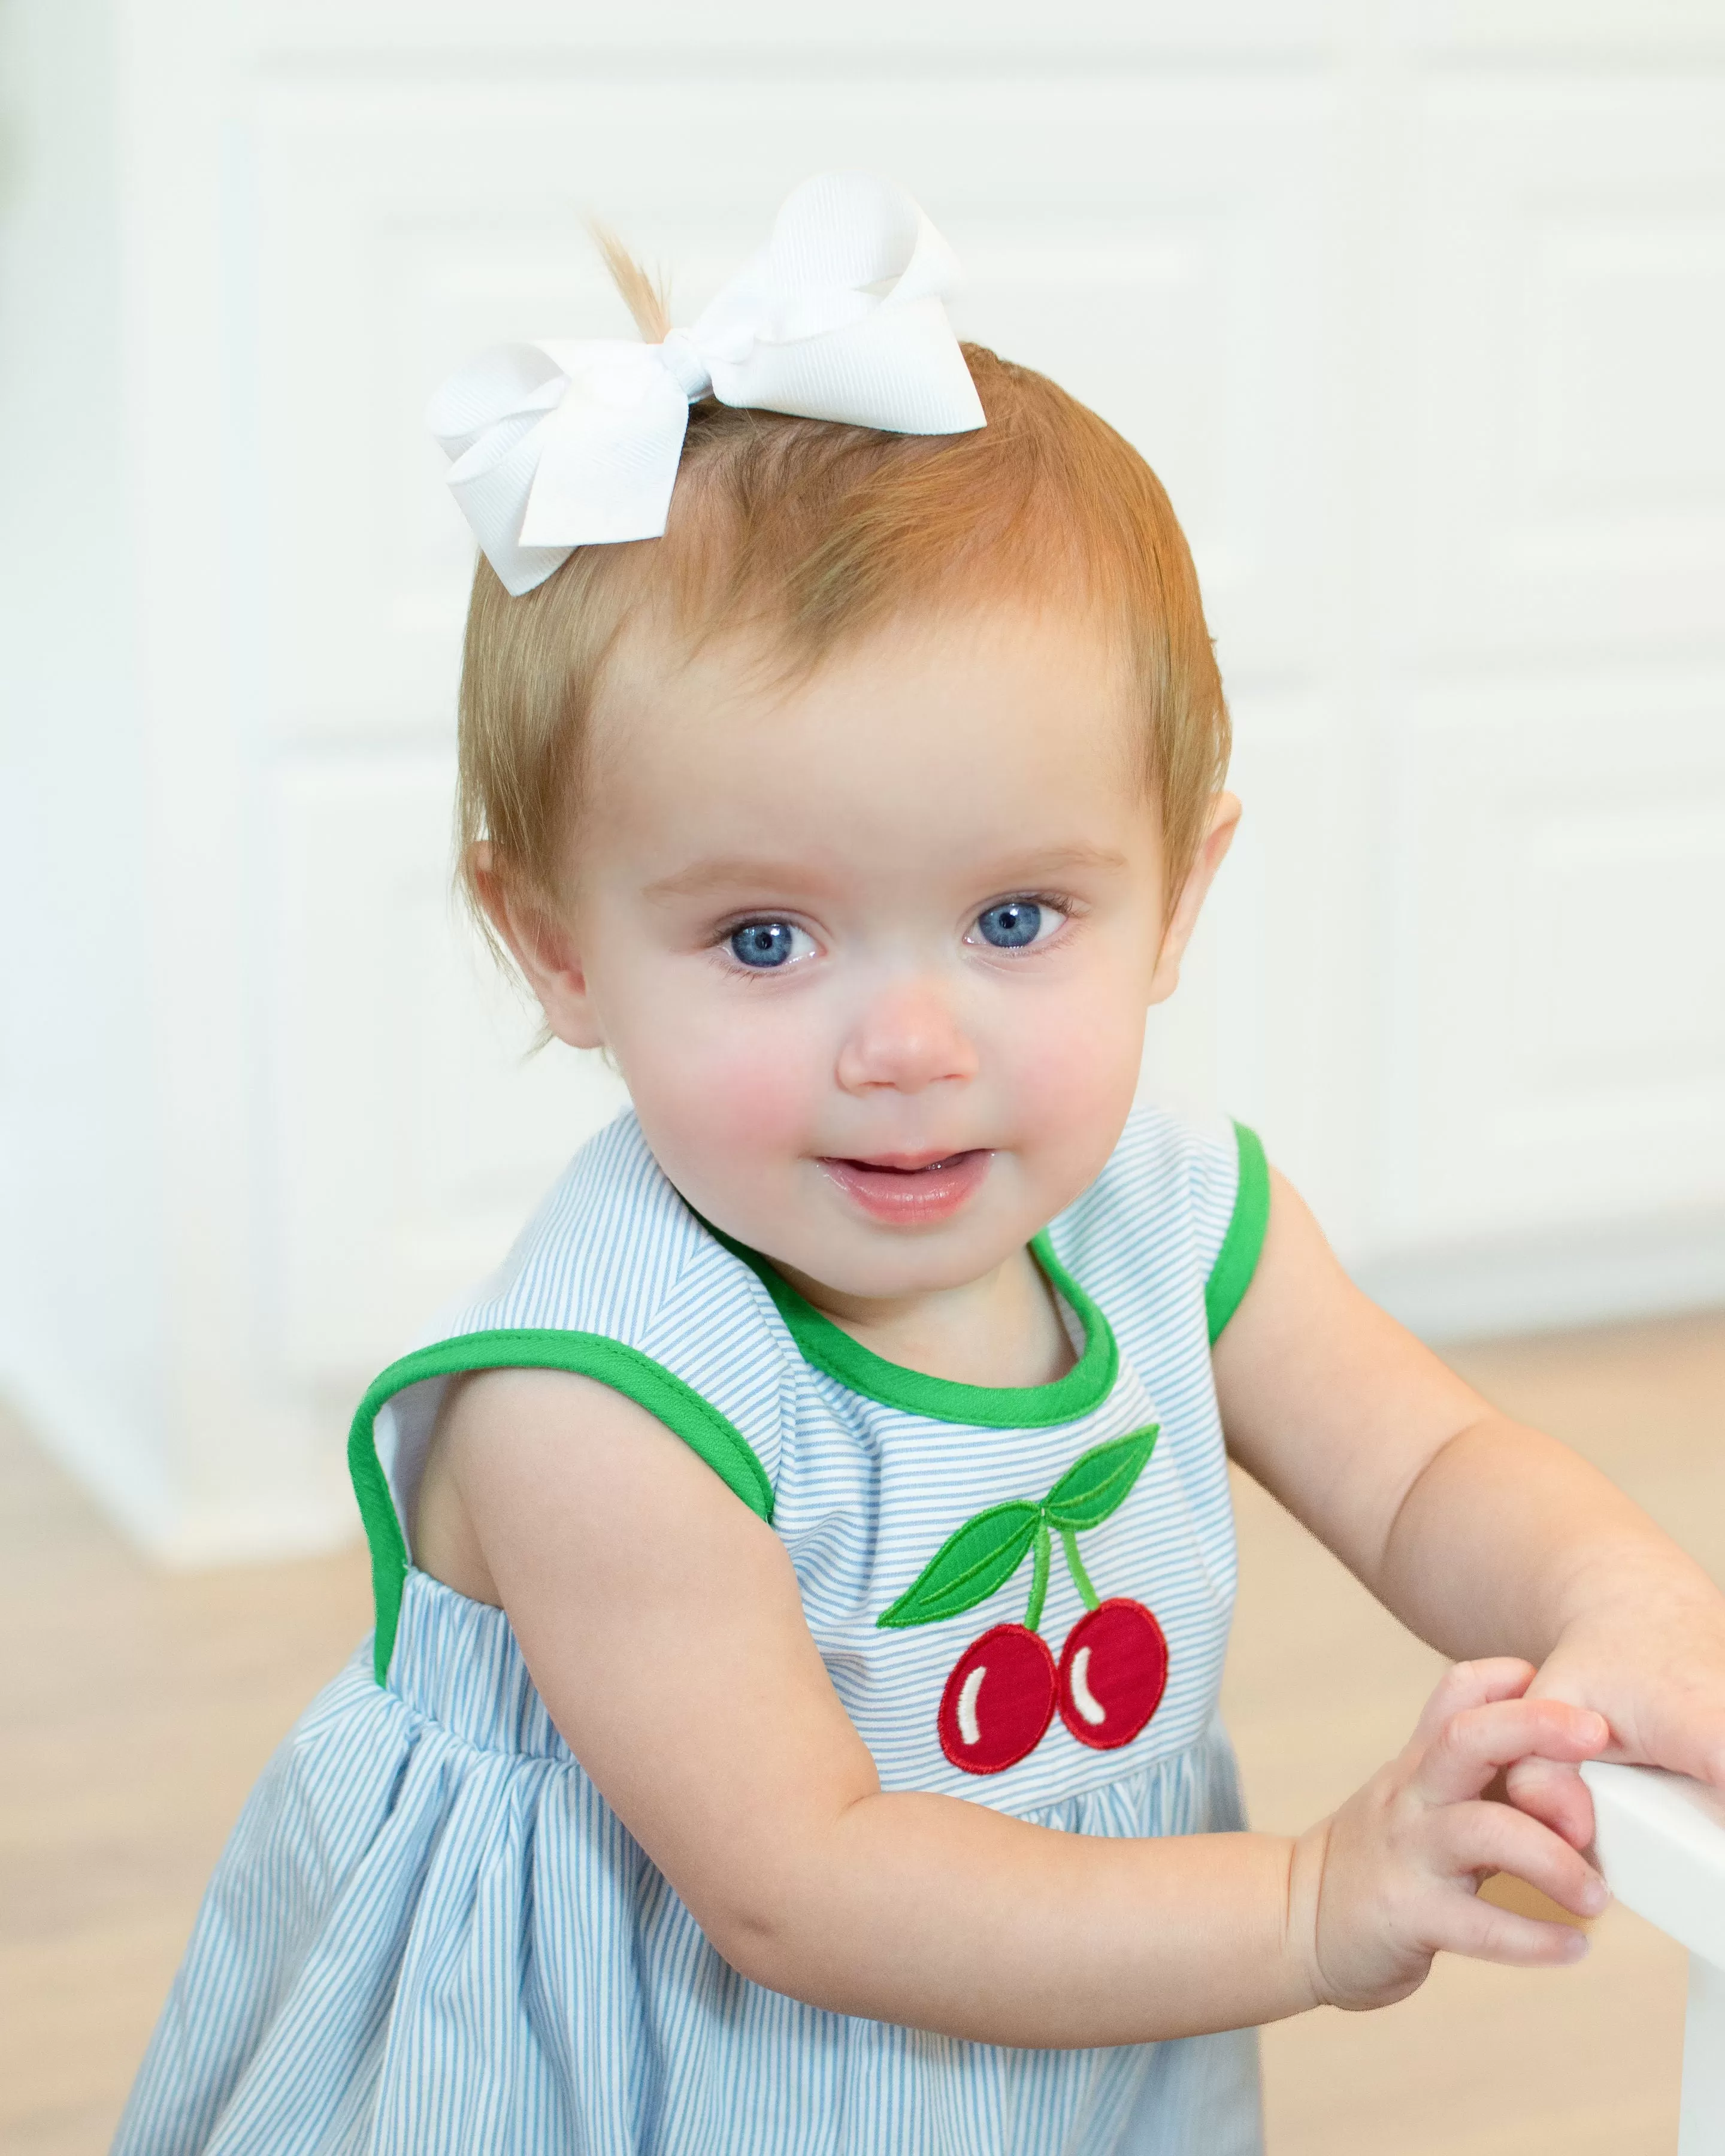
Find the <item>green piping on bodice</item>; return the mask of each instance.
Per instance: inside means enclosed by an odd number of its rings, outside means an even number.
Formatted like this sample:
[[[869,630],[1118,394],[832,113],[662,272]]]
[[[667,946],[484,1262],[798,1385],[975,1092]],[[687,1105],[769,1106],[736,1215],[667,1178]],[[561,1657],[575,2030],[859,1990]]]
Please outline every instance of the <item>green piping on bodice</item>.
[[[1237,1122],[1235,1127],[1239,1163],[1236,1193],[1230,1223],[1205,1286],[1205,1302],[1209,1341],[1213,1346],[1236,1311],[1255,1272],[1268,1225],[1271,1197],[1268,1165],[1262,1144],[1254,1131]]]
[[[936,1377],[891,1362],[869,1349],[811,1304],[760,1255],[713,1229],[718,1239],[760,1276],[804,1359],[855,1393],[906,1413],[961,1424],[1000,1428],[1047,1427],[1079,1419],[1107,1399],[1118,1371],[1118,1348],[1105,1314],[1056,1257],[1045,1229],[1033,1238],[1029,1247],[1046,1277],[1078,1316],[1086,1337],[1083,1353],[1071,1368],[1051,1382],[1019,1387],[980,1386]]]
[[[687,1444],[752,1512],[771,1523],[774,1494],[765,1469],[741,1431],[683,1379],[641,1352],[598,1334],[550,1328],[501,1328],[457,1336],[410,1353],[386,1368],[369,1388],[354,1416],[349,1439],[349,1467],[371,1552],[376,1613],[374,1668],[380,1685],[387,1677],[410,1558],[404,1532],[375,1445],[376,1415],[388,1401],[411,1385],[478,1370],[503,1368],[554,1368],[586,1376],[631,1398]]]

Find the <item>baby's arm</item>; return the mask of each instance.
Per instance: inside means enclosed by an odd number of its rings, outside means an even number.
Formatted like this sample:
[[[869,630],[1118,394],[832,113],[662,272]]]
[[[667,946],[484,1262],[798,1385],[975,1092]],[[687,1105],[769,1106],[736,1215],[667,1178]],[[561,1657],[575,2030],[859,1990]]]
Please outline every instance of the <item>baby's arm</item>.
[[[1249,1834],[1118,1840],[1045,1830],[954,1798],[881,1792],[871,1759],[834,1692],[804,1620],[784,1547],[693,1455],[629,1399],[563,1373],[506,1371],[468,1379],[447,1406],[415,1527],[418,1561],[464,1591],[506,1608],[542,1696],[583,1764],[726,1959],[749,1978],[817,2005],[993,2042],[1056,2047],[1143,2041],[1276,2019],[1325,1999],[1371,2004],[1412,1989],[1440,1946],[1527,1964],[1568,1958],[1573,1935],[1474,1901],[1480,1871],[1512,1867],[1580,1913],[1591,1906],[1592,1876],[1574,1851],[1530,1818],[1473,1801],[1502,1761],[1536,1750],[1571,1761],[1597,1748],[1590,1717],[1512,1697],[1532,1672],[1502,1666],[1458,1676],[1404,1757],[1302,1843]]]
[[[1609,1756],[1653,1762],[1725,1784],[1725,1602],[1703,1572],[1604,1477],[1558,1442],[1498,1413],[1350,1284],[1299,1197],[1276,1176],[1269,1229],[1255,1278],[1215,1350],[1216,1383],[1231,1453],[1414,1630],[1452,1657],[1512,1654],[1542,1666],[1532,1692],[1598,1709],[1612,1728]],[[1591,1804],[1578,1774],[1533,1759],[1511,1772],[1511,1794],[1581,1847],[1592,1838]]]

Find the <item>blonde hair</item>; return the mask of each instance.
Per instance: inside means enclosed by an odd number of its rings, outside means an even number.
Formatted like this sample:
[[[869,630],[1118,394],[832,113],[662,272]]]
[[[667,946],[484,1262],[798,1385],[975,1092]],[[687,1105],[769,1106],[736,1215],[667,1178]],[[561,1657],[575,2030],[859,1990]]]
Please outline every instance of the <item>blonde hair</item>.
[[[1143,722],[1142,775],[1160,811],[1169,904],[1194,861],[1230,752],[1230,723],[1189,548],[1162,486],[1136,449],[1052,381],[973,344],[963,346],[988,420],[981,431],[937,437],[906,436],[703,402],[693,407],[667,527],[660,540],[578,548],[552,577],[522,598],[511,598],[481,557],[472,588],[460,690],[458,826],[460,882],[483,927],[475,844],[488,842],[491,875],[522,895],[553,902],[569,834],[586,803],[590,721],[608,659],[629,623],[646,619],[689,648],[716,632],[754,631],[789,671],[803,670],[897,617],[965,611],[986,603],[1079,608],[1119,645]],[[646,337],[665,334],[664,296],[606,234],[600,249]]]

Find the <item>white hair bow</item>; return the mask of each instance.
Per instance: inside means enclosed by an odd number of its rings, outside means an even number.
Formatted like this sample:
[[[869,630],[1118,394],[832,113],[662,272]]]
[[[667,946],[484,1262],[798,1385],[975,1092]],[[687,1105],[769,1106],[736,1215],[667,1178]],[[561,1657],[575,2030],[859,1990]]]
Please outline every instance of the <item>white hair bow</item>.
[[[723,403],[920,435],[970,431],[985,425],[983,412],[942,303],[958,282],[957,264],[941,234],[902,189],[864,174],[834,174],[803,182],[781,206],[767,248],[723,288],[689,330],[675,330],[658,346],[614,340],[516,344],[495,348],[448,380],[430,400],[427,424],[454,461],[447,481],[486,557],[511,594],[521,596],[549,578],[577,546],[654,537],[663,534],[692,401],[710,393]]]

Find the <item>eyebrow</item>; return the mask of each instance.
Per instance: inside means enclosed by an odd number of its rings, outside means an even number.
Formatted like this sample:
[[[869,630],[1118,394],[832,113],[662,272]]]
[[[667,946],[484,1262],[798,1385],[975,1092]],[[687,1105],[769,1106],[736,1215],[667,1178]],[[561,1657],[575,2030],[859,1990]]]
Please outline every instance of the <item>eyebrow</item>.
[[[702,860],[647,886],[644,895],[649,900],[693,896],[742,887],[779,891],[817,887],[830,883],[830,872],[811,865],[751,857],[731,857]],[[1032,882],[1076,868],[1121,869],[1128,865],[1126,855],[1114,849],[1077,842],[1014,855],[996,865],[996,873],[978,881],[1003,887],[1014,882]]]
[[[649,900],[703,895],[742,887],[784,890],[809,887],[825,880],[812,865],[740,857],[698,861],[688,868],[647,886],[644,896]]]
[[[1016,871],[1028,871],[1033,874],[1055,874],[1063,870],[1082,867],[1118,869],[1128,866],[1127,856],[1117,850],[1083,842],[1036,850],[1028,855],[1013,856],[1010,865]]]

